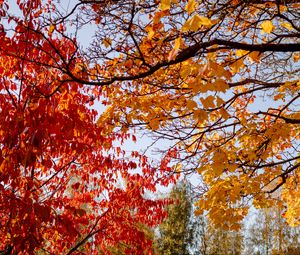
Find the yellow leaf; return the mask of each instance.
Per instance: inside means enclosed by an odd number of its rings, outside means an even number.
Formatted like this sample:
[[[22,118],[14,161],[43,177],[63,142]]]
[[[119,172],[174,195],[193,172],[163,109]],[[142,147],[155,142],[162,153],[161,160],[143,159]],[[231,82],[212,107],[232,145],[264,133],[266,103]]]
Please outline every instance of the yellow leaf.
[[[221,108],[220,111],[220,113],[223,118],[223,119],[227,120],[230,116],[227,111],[223,108]]]
[[[109,38],[105,38],[102,42],[105,47],[108,48],[112,43],[111,39]]]
[[[176,39],[175,40],[174,47],[169,54],[168,60],[170,61],[174,59],[176,56],[180,47],[181,42],[181,38],[180,37]]]
[[[153,130],[157,130],[159,127],[160,122],[159,119],[153,119],[149,121],[149,127]]]
[[[51,24],[49,28],[48,35],[51,36],[55,28],[55,25],[53,24]]]
[[[104,38],[102,42],[106,49],[107,48],[111,45],[111,39],[107,37],[108,38]]]
[[[285,94],[283,93],[278,93],[280,94],[276,94],[274,97],[275,102],[276,101],[284,98],[285,96]]]
[[[155,32],[151,26],[148,31],[148,39],[152,39],[155,33]]]
[[[294,62],[298,62],[300,58],[300,54],[299,53],[295,53],[293,56],[293,58]]]
[[[248,56],[252,61],[258,63],[262,55],[261,53],[257,51],[252,51],[254,52],[251,52]]]
[[[208,119],[208,115],[207,112],[201,109],[196,109],[198,110],[194,110],[194,117],[197,121],[202,122],[206,121]]]
[[[186,5],[185,9],[188,13],[189,14],[193,13],[195,11],[197,4],[198,3],[194,0],[189,0],[187,4]]]
[[[190,30],[190,27],[191,19],[188,19],[184,24],[182,27],[182,32],[186,32]]]
[[[229,86],[225,80],[221,79],[216,79],[216,82],[215,80],[214,85],[215,91],[226,92],[226,91],[229,87]]]
[[[239,49],[241,50],[236,50],[236,54],[238,57],[242,57],[248,54],[249,52],[250,51],[243,50]]]
[[[239,70],[244,67],[244,64],[243,59],[240,59],[236,61],[230,65],[230,67],[234,74],[235,73],[239,72]]]
[[[195,19],[194,23],[198,23],[196,24],[200,25],[198,24],[209,27],[213,25],[210,19],[206,17],[201,16],[197,14],[197,15],[194,16],[194,21]]]
[[[287,22],[281,22],[280,25],[285,28],[289,30],[292,30],[293,28],[291,24]]]
[[[195,15],[186,21],[182,28],[182,31],[185,32],[190,30],[191,31],[196,31],[202,26],[211,27],[213,25],[211,21],[211,20],[206,17],[201,16],[197,14]]]
[[[183,164],[179,163],[174,166],[174,171],[176,172],[180,172],[178,173],[182,172],[182,165]]]
[[[214,100],[215,98],[214,97],[210,95],[211,96],[209,96],[206,98],[200,98],[202,104],[204,108],[211,108],[209,107],[213,108],[215,107]]]
[[[225,103],[225,101],[221,98],[217,96],[217,103],[216,101],[217,107],[218,107]]]
[[[203,84],[200,82],[196,82],[198,81],[194,82],[188,85],[188,88],[193,89],[191,90],[195,93],[200,93],[198,92],[204,93],[208,91],[210,89],[208,85],[207,87],[207,84]]]
[[[279,8],[280,13],[282,13],[288,11],[288,10],[287,6],[284,5],[280,5]]]
[[[160,4],[160,8],[162,11],[169,10],[171,6],[171,0],[161,0]]]
[[[175,38],[174,49],[176,52],[180,47],[181,42],[181,38],[180,37],[176,39]]]
[[[262,34],[267,33],[268,33],[268,34],[272,32],[275,28],[272,22],[273,21],[268,20],[263,22],[262,22],[261,26],[262,30]]]
[[[187,108],[192,111],[193,109],[197,107],[197,103],[193,100],[188,100],[187,103]]]
[[[224,69],[224,66],[220,65],[213,61],[209,61],[209,65],[208,65],[210,70],[214,70],[216,76],[221,77],[223,76],[224,77],[228,79],[232,76],[231,75],[229,71]]]

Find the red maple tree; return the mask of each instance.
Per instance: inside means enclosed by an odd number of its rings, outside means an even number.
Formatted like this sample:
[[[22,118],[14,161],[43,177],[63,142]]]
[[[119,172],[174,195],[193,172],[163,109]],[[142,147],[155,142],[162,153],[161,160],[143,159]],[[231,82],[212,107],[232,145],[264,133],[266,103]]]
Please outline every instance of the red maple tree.
[[[0,11],[2,23],[0,37],[0,217],[0,254],[35,254],[39,252],[48,254],[79,254],[84,251],[88,255],[108,252],[107,248],[121,243],[127,253],[141,254],[151,246],[151,241],[147,240],[140,226],[141,224],[154,225],[161,221],[164,215],[163,207],[164,201],[147,198],[147,191],[155,191],[157,183],[166,182],[163,176],[169,171],[167,159],[159,171],[149,165],[146,157],[133,152],[129,156],[117,145],[135,137],[125,131],[109,132],[109,121],[97,121],[98,112],[92,108],[94,101],[99,100],[103,95],[102,87],[91,87],[75,80],[74,73],[84,80],[86,76],[82,59],[78,51],[78,46],[75,39],[64,34],[66,28],[61,24],[56,24],[56,34],[53,34],[54,27],[41,17],[51,16],[51,2],[42,5],[41,1],[33,1],[17,1],[21,15],[8,15],[9,1],[1,1]]]

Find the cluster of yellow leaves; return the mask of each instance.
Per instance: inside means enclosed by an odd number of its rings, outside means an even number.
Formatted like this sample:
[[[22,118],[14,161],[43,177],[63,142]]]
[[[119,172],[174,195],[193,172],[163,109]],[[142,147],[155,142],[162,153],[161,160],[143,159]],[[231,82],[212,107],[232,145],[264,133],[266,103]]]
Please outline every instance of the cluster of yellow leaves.
[[[145,28],[145,36],[140,38],[139,49],[143,54],[144,61],[150,66],[154,66],[158,63],[167,63],[150,76],[130,83],[130,89],[124,91],[117,86],[108,89],[109,106],[97,123],[110,123],[103,129],[110,133],[119,126],[124,130],[132,125],[146,125],[149,130],[167,130],[173,128],[173,121],[187,130],[193,129],[194,134],[180,144],[180,148],[192,154],[200,154],[201,166],[198,170],[209,187],[209,192],[198,203],[200,212],[207,211],[218,224],[230,217],[225,211],[230,211],[234,217],[228,224],[235,229],[234,220],[238,221],[246,213],[246,209],[241,212],[237,208],[247,208],[242,203],[245,196],[253,196],[253,203],[258,207],[268,206],[274,201],[266,195],[257,194],[275,188],[283,169],[278,166],[261,168],[257,172],[249,170],[262,162],[267,163],[282,159],[282,155],[293,145],[293,139],[298,139],[299,135],[294,126],[285,123],[279,119],[274,120],[272,115],[262,117],[248,109],[255,100],[255,92],[250,94],[251,89],[255,90],[254,84],[245,82],[246,85],[237,86],[233,84],[251,77],[253,70],[251,66],[258,66],[264,63],[267,53],[237,49],[229,49],[225,47],[214,45],[208,48],[212,51],[202,53],[178,64],[173,64],[177,56],[194,43],[187,39],[189,34],[199,34],[214,30],[218,31],[216,17],[208,12],[207,15],[201,11],[202,1],[190,0],[181,2],[177,0],[161,0],[156,11],[149,16],[150,21]],[[293,31],[293,24],[273,17],[267,17],[255,23],[259,28],[253,43],[257,44],[272,37],[278,31]],[[148,71],[139,58],[135,58],[133,53],[130,59],[125,57],[107,63],[111,71],[132,75]],[[280,103],[299,91],[299,82],[295,78],[277,88],[271,98]],[[185,15],[176,26],[172,27],[176,19],[176,14],[169,15],[178,7]],[[254,22],[259,8],[249,7],[249,22]],[[232,18],[232,25],[242,30],[248,28],[246,24]],[[291,114],[282,113],[281,116],[300,119],[298,111]],[[102,42],[105,47],[110,47],[112,42],[106,37]],[[214,132],[220,123],[224,123],[225,127]],[[295,53],[293,57],[295,62],[300,59],[299,54]],[[225,32],[219,28],[226,35],[231,33],[230,28]],[[282,13],[287,10],[279,6]],[[167,66],[168,60],[173,65]],[[264,86],[263,82],[255,85]],[[245,170],[240,166],[245,163]],[[219,52],[214,51],[219,47]]]
[[[202,26],[205,27],[211,27],[213,24],[211,20],[209,18],[201,16],[197,14],[195,14],[195,15],[188,19],[182,27],[182,31],[184,32],[191,31],[195,31],[199,30]]]
[[[177,3],[179,1],[177,0],[161,0],[160,4],[160,8],[162,11],[169,10],[171,8],[171,4],[173,3]]]
[[[183,33],[184,32],[191,31],[196,31],[202,27],[202,26],[207,27],[211,27],[213,24],[211,20],[209,18],[195,14],[195,15],[189,18],[185,23],[182,28]],[[163,11],[170,10],[171,6],[173,2],[174,4],[178,3],[178,0],[161,0],[160,5],[160,9]],[[185,7],[186,12],[190,15],[191,14],[195,11],[198,5],[197,1],[195,0],[189,0]]]
[[[292,226],[299,226],[300,224],[300,216],[299,218],[300,212],[300,203],[299,199],[294,199],[299,197],[300,195],[300,189],[298,184],[300,179],[299,173],[296,173],[293,177],[289,178],[283,190],[282,195],[283,199],[287,202],[287,206],[285,215],[284,215],[287,220],[288,223]]]
[[[260,26],[262,30],[262,34],[266,33],[269,34],[273,32],[276,28],[271,20],[267,20],[263,22],[262,22]],[[291,23],[285,21],[281,21],[283,22],[280,22],[280,26],[288,30],[289,31],[293,29],[293,27]]]
[[[248,212],[248,207],[243,205],[239,200],[240,198],[240,193],[244,190],[240,183],[236,177],[231,178],[223,179],[219,179],[211,189],[206,193],[205,198],[197,202],[196,205],[198,209],[195,211],[196,215],[200,215],[207,211],[210,219],[217,227],[222,227],[226,229],[237,230],[241,227],[239,223],[245,216]]]
[[[189,15],[193,13],[196,9],[198,5],[198,4],[196,0],[189,0],[187,4],[186,5],[185,9]]]
[[[267,20],[263,22],[262,22],[261,26],[262,30],[262,33],[265,33],[270,34],[275,28],[275,27],[272,22],[273,21]]]
[[[248,57],[248,58],[250,61],[258,63],[260,59],[262,56],[263,55],[259,52],[255,51],[251,52],[243,50],[238,50],[237,49],[236,54],[239,58]]]

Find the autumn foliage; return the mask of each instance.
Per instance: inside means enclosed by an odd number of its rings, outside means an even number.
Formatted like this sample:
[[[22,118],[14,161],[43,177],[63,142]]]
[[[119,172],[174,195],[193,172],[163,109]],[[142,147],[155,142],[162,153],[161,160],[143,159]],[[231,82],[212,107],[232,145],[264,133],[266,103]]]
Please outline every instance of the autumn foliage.
[[[2,1],[2,14],[3,23],[1,35],[0,70],[1,74],[0,95],[0,212],[1,223],[0,232],[0,246],[1,254],[36,254],[33,252],[43,252],[55,254],[78,254],[79,250],[84,250],[86,254],[96,254],[117,243],[122,242],[127,252],[139,254],[152,244],[139,228],[139,224],[157,225],[165,214],[162,209],[164,201],[147,199],[147,191],[155,191],[156,185],[169,169],[165,160],[159,170],[149,165],[147,158],[133,151],[129,156],[120,147],[125,140],[135,138],[124,132],[108,132],[106,122],[97,121],[98,112],[92,108],[94,99],[102,97],[102,88],[95,90],[73,80],[66,73],[67,69],[75,73],[82,61],[74,38],[63,37],[64,27],[60,26],[59,35],[53,35],[52,27],[45,26],[40,15],[48,15],[50,11],[38,1],[26,1],[18,3],[21,17],[11,16],[6,12],[10,6]],[[8,30],[11,25],[13,33]]]
[[[198,214],[207,212],[214,224],[229,229],[238,229],[251,204],[262,208],[277,204],[284,212],[284,216],[291,225],[299,225],[299,123],[299,80],[300,36],[299,1],[181,0],[121,1],[117,0],[73,1],[60,1],[22,0],[15,1],[2,0],[0,11],[1,18],[0,37],[0,193],[0,249],[3,254],[32,254],[36,252],[49,252],[55,254],[71,254],[108,252],[106,248],[122,242],[128,253],[141,254],[152,244],[138,227],[142,224],[153,226],[161,222],[165,214],[163,210],[164,201],[151,199],[148,192],[155,192],[158,184],[165,185],[176,181],[179,173],[198,173],[204,181],[199,184]],[[168,140],[169,148],[162,152],[160,164],[155,164],[135,151],[128,153],[122,145],[127,140],[136,140],[134,133],[137,129],[150,134],[157,140]],[[92,32],[92,39],[86,38]],[[99,110],[99,104],[106,110]]]

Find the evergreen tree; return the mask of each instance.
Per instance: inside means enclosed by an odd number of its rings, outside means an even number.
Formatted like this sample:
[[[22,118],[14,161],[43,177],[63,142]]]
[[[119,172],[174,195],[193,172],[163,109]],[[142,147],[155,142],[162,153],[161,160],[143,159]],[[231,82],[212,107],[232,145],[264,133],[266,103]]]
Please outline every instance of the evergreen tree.
[[[192,205],[192,201],[191,194],[189,186],[186,182],[183,182],[178,185],[174,187],[170,194],[170,197],[174,202],[167,207],[168,216],[163,223],[159,226],[159,238],[157,238],[155,246],[156,246],[156,253],[159,255],[188,255],[193,253],[192,248],[195,243],[195,235],[197,231],[195,232],[196,224],[191,221],[191,216],[193,212]]]

